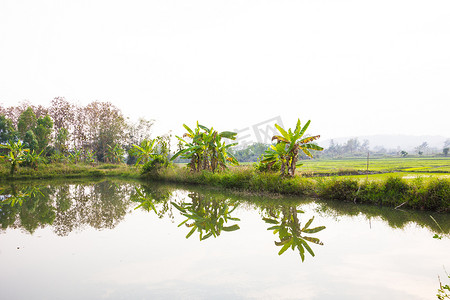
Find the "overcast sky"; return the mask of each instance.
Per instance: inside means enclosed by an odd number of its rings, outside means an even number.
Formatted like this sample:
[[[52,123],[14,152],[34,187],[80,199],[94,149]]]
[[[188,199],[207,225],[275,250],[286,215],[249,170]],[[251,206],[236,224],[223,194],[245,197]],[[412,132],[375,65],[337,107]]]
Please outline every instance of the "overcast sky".
[[[243,1],[172,1],[168,0],[154,1],[42,1],[0,0],[0,104],[10,106],[24,100],[37,104],[49,104],[54,97],[61,96],[72,102],[86,104],[94,100],[110,101],[132,118],[143,117],[156,120],[156,131],[182,130],[182,123],[193,124],[196,120],[220,130],[242,129],[275,118],[280,118],[286,127],[294,127],[297,117],[305,122],[311,118],[310,134],[321,134],[323,138],[379,134],[440,135],[450,137],[450,1],[446,0],[312,1]]]

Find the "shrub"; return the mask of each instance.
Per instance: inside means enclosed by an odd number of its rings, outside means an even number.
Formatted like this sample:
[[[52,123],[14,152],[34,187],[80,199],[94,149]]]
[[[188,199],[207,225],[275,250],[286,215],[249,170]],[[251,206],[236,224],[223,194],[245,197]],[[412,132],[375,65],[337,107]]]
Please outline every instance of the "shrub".
[[[379,183],[374,181],[367,181],[360,185],[360,190],[357,196],[357,201],[361,202],[362,203],[370,203],[374,204],[376,203],[380,203],[382,198],[383,198],[383,194],[382,189]]]
[[[257,163],[254,163],[254,167],[256,171],[261,172],[276,172],[280,171],[281,167],[281,161],[276,161],[276,162],[272,164],[266,163],[262,163],[259,159]]]
[[[410,195],[411,187],[406,181],[399,177],[389,177],[384,183],[382,190],[382,195],[381,203],[393,206],[393,205],[397,205],[409,200],[411,198]]]
[[[423,200],[422,205],[423,203],[423,208],[430,210],[435,210],[450,211],[450,181],[446,180],[439,179],[435,179],[430,182],[424,194]]]
[[[149,161],[142,166],[141,173],[142,175],[149,174],[158,174],[161,170],[166,168],[169,166],[169,162],[167,158],[163,156],[158,154],[159,155],[154,155],[153,159]]]
[[[345,201],[354,201],[356,195],[358,191],[358,182],[353,179],[345,179],[337,180],[333,179],[333,180],[323,182],[322,188],[319,192],[320,196],[324,197],[324,198],[340,200]]]

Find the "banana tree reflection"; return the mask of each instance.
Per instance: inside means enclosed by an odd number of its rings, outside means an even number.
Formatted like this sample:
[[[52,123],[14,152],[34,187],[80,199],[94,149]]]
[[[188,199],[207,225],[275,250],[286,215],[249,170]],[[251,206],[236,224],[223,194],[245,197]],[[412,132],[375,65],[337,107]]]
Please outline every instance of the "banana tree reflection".
[[[173,192],[170,188],[162,186],[148,186],[144,185],[140,187],[135,187],[135,192],[131,196],[131,201],[135,202],[140,204],[134,208],[137,209],[141,208],[147,211],[153,211],[157,214],[159,218],[163,218],[167,212],[169,217],[173,217],[170,206],[168,201],[171,196],[172,198]]]
[[[266,223],[274,225],[268,228],[267,230],[273,230],[274,235],[278,233],[280,241],[275,241],[275,246],[282,246],[278,253],[279,255],[283,254],[290,246],[294,250],[297,248],[303,263],[305,257],[305,250],[315,257],[315,255],[308,242],[320,245],[324,244],[317,238],[304,235],[307,234],[313,234],[323,230],[326,226],[321,226],[313,228],[309,228],[314,220],[313,216],[302,228],[298,217],[298,213],[303,213],[303,211],[298,210],[292,206],[290,207],[284,207],[279,211],[269,211],[270,218],[262,218]]]
[[[228,232],[240,229],[239,225],[235,224],[228,226],[224,225],[229,221],[240,221],[240,219],[231,216],[231,214],[237,207],[237,205],[230,205],[227,200],[223,201],[219,201],[212,199],[210,200],[197,193],[192,193],[188,195],[192,199],[191,203],[184,202],[180,204],[173,202],[170,203],[184,215],[187,219],[180,223],[178,227],[182,226],[183,224],[187,227],[192,228],[186,236],[187,239],[196,231],[198,231],[200,240],[204,240],[212,236],[216,237],[220,235],[223,230]]]

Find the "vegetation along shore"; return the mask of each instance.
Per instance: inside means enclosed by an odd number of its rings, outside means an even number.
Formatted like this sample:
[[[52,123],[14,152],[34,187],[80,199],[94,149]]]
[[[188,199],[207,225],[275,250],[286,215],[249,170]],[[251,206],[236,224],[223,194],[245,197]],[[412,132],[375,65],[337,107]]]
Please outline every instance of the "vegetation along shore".
[[[442,155],[430,156],[412,156],[401,150],[397,156],[375,155],[364,157],[354,151],[359,148],[357,141],[352,141],[351,156],[342,155],[342,146],[337,158],[336,144],[325,150],[316,143],[320,135],[306,135],[311,122],[302,123],[299,119],[293,128],[285,128],[275,125],[279,133],[272,137],[272,145],[254,144],[244,149],[236,149],[236,133],[229,131],[220,132],[197,122],[194,126],[183,125],[185,132],[182,136],[176,136],[178,143],[175,153],[171,152],[172,135],[166,135],[150,138],[152,122],[142,119],[135,123],[129,123],[119,110],[110,103],[94,102],[83,107],[70,103],[63,98],[55,98],[49,107],[25,105],[0,109],[0,154],[2,158],[0,165],[0,181],[49,178],[60,178],[123,177],[230,188],[256,193],[274,193],[318,197],[356,203],[373,204],[398,208],[410,208],[446,212],[450,211],[450,161],[447,148],[444,144]],[[334,157],[326,157],[326,153],[332,153]],[[320,159],[311,159],[321,155]]]

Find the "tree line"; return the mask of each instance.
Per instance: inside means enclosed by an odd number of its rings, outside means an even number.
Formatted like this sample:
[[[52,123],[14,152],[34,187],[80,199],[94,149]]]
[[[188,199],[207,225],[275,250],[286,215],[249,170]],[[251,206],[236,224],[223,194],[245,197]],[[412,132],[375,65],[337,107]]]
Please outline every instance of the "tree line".
[[[69,102],[64,97],[57,97],[52,100],[49,106],[35,105],[25,102],[16,106],[6,107],[0,106],[0,143],[5,144],[11,141],[21,141],[25,148],[52,159],[57,160],[63,156],[74,155],[78,158],[90,159],[102,162],[113,162],[123,156],[124,152],[133,149],[133,144],[139,145],[144,140],[150,138],[150,130],[153,124],[153,120],[140,119],[134,123],[125,118],[121,110],[109,102],[94,101],[84,106]]]

